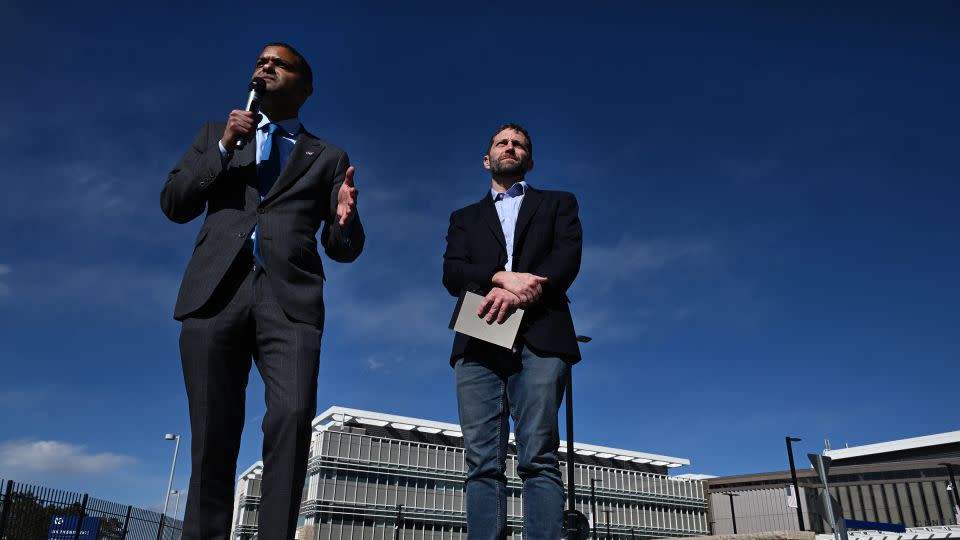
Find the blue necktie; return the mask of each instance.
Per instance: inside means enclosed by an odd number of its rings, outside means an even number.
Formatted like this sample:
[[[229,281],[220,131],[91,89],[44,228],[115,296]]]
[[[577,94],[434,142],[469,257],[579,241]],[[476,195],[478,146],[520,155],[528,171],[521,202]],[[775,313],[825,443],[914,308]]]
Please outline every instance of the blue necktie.
[[[281,170],[279,151],[279,144],[274,144],[274,133],[281,129],[279,125],[271,123],[266,125],[267,131],[261,154],[261,160],[258,166],[259,192],[261,202],[265,197],[278,178]],[[254,226],[254,235],[253,252],[256,259],[262,268],[265,266],[260,252],[260,236],[258,230],[258,226]]]

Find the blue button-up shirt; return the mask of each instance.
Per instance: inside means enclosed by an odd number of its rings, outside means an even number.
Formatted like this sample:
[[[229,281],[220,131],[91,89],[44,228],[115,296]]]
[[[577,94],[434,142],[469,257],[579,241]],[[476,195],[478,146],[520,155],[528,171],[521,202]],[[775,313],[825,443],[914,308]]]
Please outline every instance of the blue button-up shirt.
[[[278,145],[278,153],[280,160],[279,170],[283,170],[296,143],[296,138],[303,126],[297,117],[274,123],[281,127],[274,134],[272,144]],[[256,162],[258,166],[263,158],[270,157],[262,155],[266,141],[267,133],[267,126],[272,122],[265,114],[260,113],[262,117],[256,131]],[[219,146],[222,159],[226,160],[230,155],[220,141]],[[250,240],[255,240],[257,231],[255,226],[250,235]],[[267,194],[261,193],[261,200]]]
[[[527,184],[524,180],[513,185],[510,189],[505,192],[498,192],[491,188],[491,193],[506,242],[507,260],[505,267],[505,271],[512,271],[515,227],[523,198],[527,188]]]
[[[298,118],[294,118],[276,122],[282,129],[277,131],[275,144],[279,143],[280,171],[285,166],[290,154],[292,151],[296,142],[296,138],[302,129],[302,125]],[[267,125],[272,122],[265,114],[261,113],[262,118],[256,131],[256,162],[258,165],[261,161],[263,148],[266,141],[267,129]],[[232,151],[228,153],[220,142],[220,150],[222,158],[227,158]]]

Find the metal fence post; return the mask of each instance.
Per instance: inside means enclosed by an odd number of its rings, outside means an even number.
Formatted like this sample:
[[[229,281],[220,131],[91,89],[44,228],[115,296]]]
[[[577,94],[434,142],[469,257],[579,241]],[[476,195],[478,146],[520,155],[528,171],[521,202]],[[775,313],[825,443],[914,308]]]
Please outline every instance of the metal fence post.
[[[77,528],[74,534],[74,540],[79,540],[80,534],[82,527],[85,515],[88,499],[88,494],[84,494],[82,498],[80,513],[77,524]]]
[[[132,505],[128,505],[128,509],[124,520],[123,527],[121,535],[121,539],[126,539],[127,534],[128,530],[128,525],[129,521],[132,511]]]
[[[13,484],[13,480],[8,480],[7,482],[3,499],[2,513],[0,513],[0,538],[4,537],[7,519],[10,512],[10,508],[12,505],[11,497]]]
[[[157,539],[158,540],[162,540],[162,534],[164,526],[165,516],[162,512],[160,515],[158,528]]]

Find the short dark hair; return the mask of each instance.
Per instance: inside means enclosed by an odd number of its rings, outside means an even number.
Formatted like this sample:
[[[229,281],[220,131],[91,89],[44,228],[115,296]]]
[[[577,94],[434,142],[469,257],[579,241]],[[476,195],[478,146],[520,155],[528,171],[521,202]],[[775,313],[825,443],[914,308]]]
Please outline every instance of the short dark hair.
[[[490,150],[495,142],[495,139],[498,134],[506,129],[510,129],[518,132],[524,135],[527,140],[528,152],[529,159],[532,159],[533,155],[533,142],[527,130],[521,125],[514,123],[505,123],[498,127],[491,136],[486,150],[486,154],[489,155]]]
[[[272,42],[265,45],[264,48],[272,46],[283,47],[292,53],[297,59],[300,66],[299,68],[308,85],[312,88],[313,84],[313,76],[312,69],[303,55],[290,44],[283,42]]]

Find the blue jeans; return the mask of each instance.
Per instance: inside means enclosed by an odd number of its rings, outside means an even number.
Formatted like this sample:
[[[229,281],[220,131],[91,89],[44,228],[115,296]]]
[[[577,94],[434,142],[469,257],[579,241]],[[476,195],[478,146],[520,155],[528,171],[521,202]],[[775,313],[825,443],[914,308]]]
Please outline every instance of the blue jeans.
[[[558,457],[559,438],[558,415],[564,392],[568,364],[559,358],[538,356],[525,347],[518,353],[475,342],[455,365],[459,417],[464,439],[467,474],[466,487],[468,540],[494,540],[506,538],[507,479],[505,474],[511,415],[514,420],[518,458],[517,473],[523,485],[523,540],[558,540],[561,534],[564,492]]]

